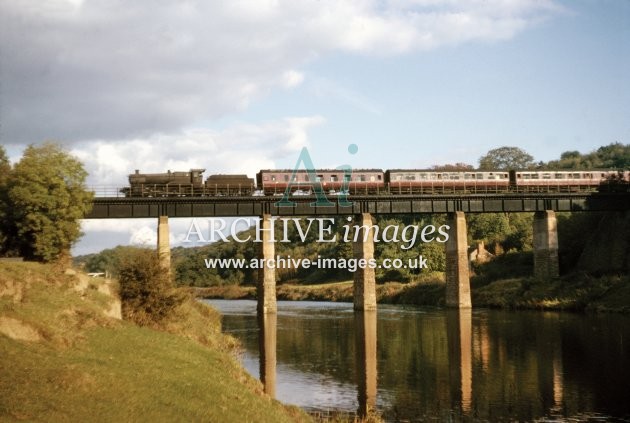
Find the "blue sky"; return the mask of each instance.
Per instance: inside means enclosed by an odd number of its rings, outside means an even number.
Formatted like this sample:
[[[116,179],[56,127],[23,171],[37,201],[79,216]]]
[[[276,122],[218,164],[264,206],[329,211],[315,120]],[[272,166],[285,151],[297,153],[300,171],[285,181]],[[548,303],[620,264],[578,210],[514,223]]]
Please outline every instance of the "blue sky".
[[[311,131],[314,160],[326,163],[330,153],[339,154],[344,161],[345,146],[350,140],[361,146],[356,164],[371,167],[420,167],[460,161],[476,165],[479,157],[490,149],[504,145],[519,146],[544,161],[555,159],[566,150],[590,151],[602,145],[617,141],[627,143],[630,136],[630,1],[575,1],[565,3],[565,11],[516,35],[511,40],[469,43],[391,57],[367,57],[354,54],[335,55],[304,67],[305,81],[297,90],[273,94],[253,106],[244,115],[247,120],[269,119],[280,110],[289,109],[305,115],[322,114],[327,122]],[[292,165],[288,158],[283,165]]]
[[[490,149],[505,145],[518,146],[544,162],[572,149],[587,152],[612,142],[630,143],[630,0],[235,0],[228,2],[90,0],[25,0],[18,2],[0,1],[0,141],[16,161],[25,145],[50,139],[59,141],[82,160],[90,174],[89,185],[121,186],[134,169],[156,172],[204,167],[207,174],[229,172],[254,174],[260,168],[293,167],[300,149],[307,145],[317,167],[411,168],[458,162],[473,164]],[[85,236],[74,252],[83,253],[119,244],[154,242],[154,221],[85,221]],[[175,244],[189,222],[174,222],[172,233]],[[360,147],[356,156],[346,152],[352,142]]]

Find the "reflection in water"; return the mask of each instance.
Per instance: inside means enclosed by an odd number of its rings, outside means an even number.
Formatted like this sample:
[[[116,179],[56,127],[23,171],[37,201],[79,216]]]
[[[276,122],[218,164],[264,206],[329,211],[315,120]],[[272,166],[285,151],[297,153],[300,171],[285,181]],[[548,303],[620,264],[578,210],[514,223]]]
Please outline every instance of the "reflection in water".
[[[554,406],[552,411],[560,411],[562,407],[563,399],[563,383],[562,366],[562,362],[560,356],[557,352],[553,360],[553,390]]]
[[[358,415],[364,417],[368,415],[374,410],[376,405],[377,385],[377,311],[355,311],[354,317],[355,325],[356,365],[356,374],[358,389],[358,403],[359,401]]]
[[[471,410],[472,402],[472,316],[472,309],[463,309],[459,310],[450,310],[446,312],[447,326],[447,334],[449,365],[449,372],[451,399],[454,409],[460,408],[464,415],[468,414]]]
[[[479,363],[484,373],[487,373],[489,369],[490,343],[488,332],[488,323],[486,319],[479,319],[477,326],[473,330],[473,356],[475,361]]]
[[[245,365],[251,373],[258,374],[278,400],[303,407],[310,411],[364,412],[373,407],[388,421],[584,421],[595,417],[601,421],[630,421],[630,356],[628,349],[630,334],[630,317],[621,315],[587,315],[567,313],[517,312],[490,310],[447,310],[380,305],[378,314],[353,313],[352,304],[304,302],[279,302],[278,314],[257,322],[255,301],[211,301],[224,314],[223,329],[239,338],[246,352],[243,356]],[[263,359],[258,361],[261,346]],[[270,323],[277,318],[278,327]]]
[[[561,415],[563,410],[564,396],[564,379],[562,365],[562,345],[560,337],[559,335],[553,343],[552,364],[552,372],[553,406],[550,411],[552,415]]]
[[[277,324],[277,315],[274,313],[258,313],[259,341],[259,368],[260,380],[264,386],[264,392],[273,398],[276,396],[276,346]]]

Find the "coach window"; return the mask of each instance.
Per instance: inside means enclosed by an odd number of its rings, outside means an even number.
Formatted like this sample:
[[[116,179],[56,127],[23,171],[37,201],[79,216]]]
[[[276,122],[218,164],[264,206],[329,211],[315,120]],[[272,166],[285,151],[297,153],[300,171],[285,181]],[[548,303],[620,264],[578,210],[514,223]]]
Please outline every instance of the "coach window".
[[[289,180],[289,176],[287,175],[283,175],[283,178],[285,182],[288,182]]]
[[[338,176],[336,175],[331,175],[330,177],[330,181],[333,182],[337,182],[338,180]]]
[[[382,179],[382,175],[378,174],[380,175],[377,175],[378,182],[379,181],[383,180]]]
[[[271,176],[271,181],[275,181],[274,182],[276,181],[276,176],[274,175]]]

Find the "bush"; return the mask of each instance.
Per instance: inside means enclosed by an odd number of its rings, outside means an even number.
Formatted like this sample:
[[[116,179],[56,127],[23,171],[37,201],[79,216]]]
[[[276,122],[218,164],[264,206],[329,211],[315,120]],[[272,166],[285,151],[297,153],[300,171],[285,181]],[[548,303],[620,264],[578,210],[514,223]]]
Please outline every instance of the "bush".
[[[154,251],[148,250],[138,250],[130,254],[120,265],[118,269],[123,318],[142,326],[158,326],[184,302],[188,296],[185,292],[175,289],[169,275],[160,264]]]
[[[474,273],[471,279],[472,288],[479,288],[489,284],[494,281],[510,278],[528,277],[531,276],[533,267],[533,252],[529,251],[527,252],[510,252],[496,257],[491,261],[484,263],[478,263],[474,262],[472,263]]]

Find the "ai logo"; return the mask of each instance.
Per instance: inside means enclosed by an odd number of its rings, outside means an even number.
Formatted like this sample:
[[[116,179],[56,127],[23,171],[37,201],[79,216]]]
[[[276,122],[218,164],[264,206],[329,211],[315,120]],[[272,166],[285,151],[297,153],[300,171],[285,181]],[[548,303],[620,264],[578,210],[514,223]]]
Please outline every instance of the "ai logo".
[[[297,183],[297,175],[300,168],[304,168],[308,176],[308,183],[312,188],[317,200],[309,205],[319,207],[333,207],[334,203],[327,198],[322,182],[317,177],[316,171],[309,153],[307,147],[303,147],[291,175],[289,182],[281,200],[274,204],[278,207],[294,207],[296,203],[289,199],[294,187],[302,185]],[[352,175],[352,167],[346,164],[337,167],[336,170],[344,171],[340,189],[337,193],[337,202],[339,206],[346,207],[352,206],[352,202],[347,199]],[[355,155],[358,151],[358,147],[355,143],[348,146],[348,153]]]

